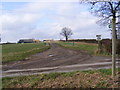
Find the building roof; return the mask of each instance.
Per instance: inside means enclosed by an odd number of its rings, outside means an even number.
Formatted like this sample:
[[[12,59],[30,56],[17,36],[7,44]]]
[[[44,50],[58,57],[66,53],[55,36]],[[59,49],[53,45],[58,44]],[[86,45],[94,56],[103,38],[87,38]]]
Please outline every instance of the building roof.
[[[33,39],[21,39],[17,42],[20,43],[32,43],[33,41]]]

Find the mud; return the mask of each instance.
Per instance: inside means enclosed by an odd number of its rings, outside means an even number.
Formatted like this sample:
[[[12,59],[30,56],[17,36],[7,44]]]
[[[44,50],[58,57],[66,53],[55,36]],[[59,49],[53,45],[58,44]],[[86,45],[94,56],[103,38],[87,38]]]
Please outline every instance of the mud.
[[[52,46],[51,49],[48,50],[44,52],[33,55],[26,60],[23,60],[15,62],[4,64],[3,65],[3,69],[2,67],[3,71],[4,71],[12,69],[25,69],[40,68],[48,67],[63,66],[69,65],[80,64],[87,64],[99,62],[104,62],[109,60],[111,63],[110,57],[96,56],[92,56],[83,51],[78,51],[65,48],[58,45],[54,43],[52,43],[51,46]]]

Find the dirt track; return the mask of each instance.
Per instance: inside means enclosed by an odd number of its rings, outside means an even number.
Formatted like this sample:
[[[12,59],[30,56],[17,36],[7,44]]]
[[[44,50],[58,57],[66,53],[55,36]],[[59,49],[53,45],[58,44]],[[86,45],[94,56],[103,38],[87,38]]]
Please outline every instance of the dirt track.
[[[52,43],[51,46],[52,46],[51,49],[48,50],[41,53],[40,53],[33,55],[26,60],[23,60],[15,62],[4,64],[2,66],[2,76],[0,76],[1,77],[7,77],[22,76],[38,74],[42,73],[59,72],[67,72],[79,70],[93,70],[98,69],[111,68],[112,64],[112,62],[111,57],[101,56],[92,56],[83,51],[80,51],[68,49],[60,46],[58,44]],[[117,60],[117,66],[120,66],[118,65],[120,60]]]
[[[44,52],[36,54],[28,58],[30,59],[26,60],[20,61],[12,63],[11,63],[4,65],[3,70],[12,69],[24,69],[39,68],[48,67],[63,66],[68,65],[79,64],[83,64],[97,62],[104,61],[101,59],[109,58],[107,57],[93,57],[82,51],[78,51],[72,50],[65,48],[58,46],[60,45],[55,44],[51,44],[52,46],[52,48]]]

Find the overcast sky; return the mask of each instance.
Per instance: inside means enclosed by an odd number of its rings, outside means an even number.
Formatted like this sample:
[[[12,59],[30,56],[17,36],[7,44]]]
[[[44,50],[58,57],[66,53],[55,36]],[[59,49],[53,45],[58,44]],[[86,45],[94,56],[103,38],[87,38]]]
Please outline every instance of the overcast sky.
[[[2,42],[8,42],[6,41],[12,42],[16,42],[20,39],[31,38],[43,40],[44,39],[64,39],[64,37],[60,36],[60,32],[63,27],[68,27],[72,29],[73,33],[71,39],[94,39],[96,38],[96,34],[101,34],[102,36],[102,38],[111,38],[111,35],[109,30],[107,27],[103,27],[96,24],[96,21],[100,19],[99,18],[94,16],[90,13],[88,7],[90,6],[88,5],[82,5],[78,3],[80,2],[3,2],[5,3],[0,3],[0,5],[3,7],[0,7],[0,12],[2,12],[0,15],[0,21],[2,21],[2,24],[0,24],[1,30],[0,28],[0,33],[2,33]]]

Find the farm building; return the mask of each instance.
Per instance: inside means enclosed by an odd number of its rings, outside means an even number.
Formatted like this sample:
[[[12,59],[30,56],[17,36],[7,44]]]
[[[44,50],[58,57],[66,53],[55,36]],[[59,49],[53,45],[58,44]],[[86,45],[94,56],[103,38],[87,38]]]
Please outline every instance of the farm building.
[[[40,41],[39,40],[31,39],[21,39],[17,42],[20,43],[39,43]]]
[[[43,42],[50,42],[54,40],[45,39],[47,40],[43,40]]]
[[[20,43],[33,43],[34,42],[33,39],[21,39],[17,42]]]
[[[39,40],[35,40],[34,38],[33,42],[35,43],[39,43],[41,41]]]

